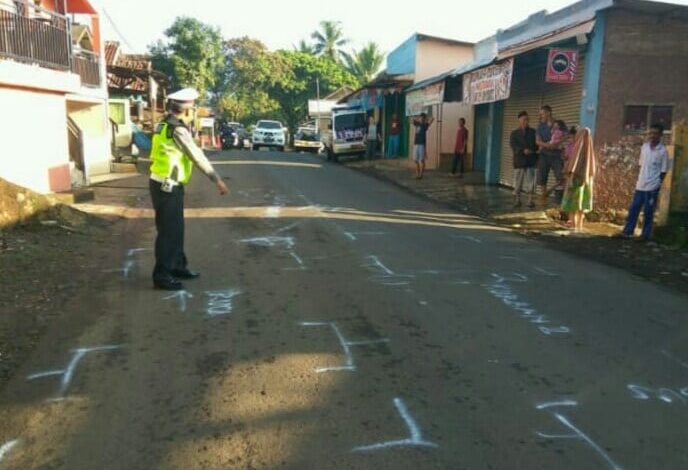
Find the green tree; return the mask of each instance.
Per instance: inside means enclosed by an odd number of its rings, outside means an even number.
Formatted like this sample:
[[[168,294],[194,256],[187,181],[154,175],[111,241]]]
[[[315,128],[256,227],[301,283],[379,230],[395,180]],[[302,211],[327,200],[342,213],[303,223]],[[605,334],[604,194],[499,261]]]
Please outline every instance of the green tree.
[[[192,86],[199,90],[202,96],[206,96],[207,92],[216,90],[224,63],[224,58],[222,46],[222,37],[218,28],[203,23],[194,18],[186,17],[177,17],[171,27],[164,32],[166,39],[157,42],[149,47],[154,67],[171,77],[174,87]]]
[[[356,77],[361,85],[370,82],[375,76],[383,65],[385,55],[380,50],[377,44],[373,42],[369,42],[363,49],[354,52],[350,55],[345,56],[345,67],[352,75]]]
[[[322,21],[320,24],[320,30],[312,33],[311,37],[314,42],[314,51],[316,55],[327,58],[334,62],[340,62],[346,55],[342,48],[350,42],[345,38],[342,30],[342,26],[340,22],[332,21]]]
[[[343,68],[331,60],[296,51],[283,51],[277,51],[276,55],[282,67],[280,79],[275,81],[268,91],[269,95],[280,105],[281,115],[290,130],[294,131],[299,123],[307,117],[307,101],[316,97],[316,78],[319,79],[321,95],[325,95],[345,85],[355,86],[357,82],[356,78]]]
[[[220,109],[226,116],[239,121],[246,122],[266,117],[279,111],[279,104],[268,95],[268,90],[281,75],[282,71],[282,66],[275,53],[268,50],[264,44],[260,41],[246,37],[228,39],[224,44],[225,65],[221,79],[221,92],[217,104]]]
[[[300,52],[309,54],[314,55],[316,55],[316,50],[314,45],[302,39],[303,40],[300,40],[298,44],[294,46],[294,50]]]

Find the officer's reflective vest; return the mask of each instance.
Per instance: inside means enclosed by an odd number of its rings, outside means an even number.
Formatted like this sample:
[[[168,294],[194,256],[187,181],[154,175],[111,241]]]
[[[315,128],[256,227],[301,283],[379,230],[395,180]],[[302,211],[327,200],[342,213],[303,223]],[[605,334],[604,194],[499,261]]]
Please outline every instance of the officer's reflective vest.
[[[182,184],[187,184],[191,177],[193,167],[193,163],[183,152],[177,145],[172,136],[172,132],[168,133],[169,123],[163,122],[160,126],[159,130],[153,135],[151,153],[151,173],[161,178],[171,178]]]

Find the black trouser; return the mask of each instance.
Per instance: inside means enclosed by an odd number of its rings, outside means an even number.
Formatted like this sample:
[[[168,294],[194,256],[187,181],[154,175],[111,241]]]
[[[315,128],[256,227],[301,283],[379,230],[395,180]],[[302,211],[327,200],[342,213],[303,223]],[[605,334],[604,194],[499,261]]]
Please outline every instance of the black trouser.
[[[180,184],[174,187],[171,193],[163,192],[161,188],[161,183],[151,180],[149,186],[154,209],[157,232],[155,247],[155,255],[156,261],[153,276],[154,280],[167,280],[172,277],[174,271],[185,270],[187,266],[187,259],[184,253],[184,186]]]
[[[464,154],[460,153],[455,153],[453,158],[452,165],[452,169],[451,173],[456,174],[458,168],[460,163],[460,174],[464,174]]]

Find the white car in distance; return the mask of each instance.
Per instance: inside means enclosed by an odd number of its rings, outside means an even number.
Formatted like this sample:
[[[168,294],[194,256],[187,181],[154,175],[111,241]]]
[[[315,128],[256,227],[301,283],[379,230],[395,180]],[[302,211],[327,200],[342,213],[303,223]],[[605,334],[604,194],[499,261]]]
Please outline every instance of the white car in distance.
[[[284,151],[286,140],[286,134],[285,129],[282,123],[278,121],[266,120],[260,120],[256,125],[252,135],[252,149],[257,150],[261,147],[266,147],[280,151]]]

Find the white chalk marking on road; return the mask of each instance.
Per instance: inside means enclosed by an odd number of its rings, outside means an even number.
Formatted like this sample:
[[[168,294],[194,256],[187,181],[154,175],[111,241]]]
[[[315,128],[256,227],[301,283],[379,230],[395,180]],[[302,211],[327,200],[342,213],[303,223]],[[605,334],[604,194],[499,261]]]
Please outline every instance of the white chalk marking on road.
[[[352,241],[356,241],[357,240],[359,236],[383,236],[387,234],[386,232],[350,232],[346,231],[348,232],[344,232],[344,235]]]
[[[458,235],[453,235],[452,238],[457,239],[462,239],[466,240],[471,241],[478,244],[482,244],[482,240],[478,238],[472,236]]]
[[[266,208],[265,213],[265,217],[270,218],[279,218],[280,216],[281,211],[281,207],[277,206],[271,206]]]
[[[355,447],[351,452],[359,453],[383,450],[396,447],[416,447],[439,448],[438,444],[425,440],[419,427],[411,415],[402,399],[397,397],[393,402],[398,412],[404,421],[409,431],[410,437],[405,439],[383,442],[371,445]]]
[[[649,400],[653,398],[668,404],[672,404],[676,401],[680,401],[685,406],[688,402],[688,387],[679,390],[675,390],[670,388],[660,388],[656,389],[633,384],[628,384],[627,388],[632,394],[634,399],[643,400]]]
[[[102,272],[109,273],[121,273],[123,279],[128,279],[131,271],[135,265],[135,260],[128,259],[123,262],[123,267],[118,269],[105,270]]]
[[[1,446],[0,447],[0,462],[21,442],[17,439],[18,440],[12,440],[5,443]]]
[[[543,325],[551,322],[548,316],[539,314],[529,303],[519,300],[519,297],[507,282],[509,279],[513,282],[525,282],[528,278],[518,273],[514,273],[514,277],[505,277],[501,275],[493,273],[492,276],[496,279],[493,283],[485,285],[488,292],[496,298],[500,300],[507,306],[519,313],[523,318],[536,325]],[[546,336],[563,335],[571,333],[571,329],[566,326],[551,327],[539,326],[539,331]]]
[[[187,299],[191,299],[194,297],[191,293],[186,290],[182,290],[176,292],[171,295],[162,298],[162,300],[168,300],[177,299],[179,307],[180,312],[186,312],[187,308]]]
[[[325,367],[315,369],[315,373],[320,373],[342,371],[348,371],[352,372],[357,370],[351,349],[354,346],[361,346],[385,343],[390,343],[389,339],[383,338],[375,340],[355,341],[349,341],[341,332],[338,326],[335,322],[300,322],[300,325],[306,327],[319,327],[328,326],[333,330],[339,341],[346,358],[345,365],[343,366]]]
[[[428,306],[429,304],[429,302],[425,301],[419,301],[419,305],[424,306]]]
[[[286,232],[292,230],[304,222],[302,221],[297,221],[275,231],[275,234],[278,234]]]
[[[379,269],[385,274],[389,276],[396,275],[393,271],[383,264],[378,257],[374,255],[371,255],[366,258],[369,260],[369,263],[364,266],[369,267],[374,267]]]
[[[469,285],[473,284],[469,281],[461,280],[456,280],[458,281],[454,281],[450,284],[455,285]]]
[[[70,361],[65,369],[40,372],[27,376],[27,380],[31,381],[36,379],[54,376],[62,376],[60,387],[57,398],[62,400],[70,385],[77,367],[80,362],[88,353],[95,352],[109,351],[121,349],[123,345],[108,345],[106,346],[83,348],[79,348],[71,351],[73,355]]]
[[[612,470],[623,470],[623,468],[613,461],[607,452],[587,435],[573,424],[566,416],[556,412],[550,413],[562,424],[573,432],[570,434],[558,435],[548,434],[540,432],[535,433],[540,437],[546,439],[573,439],[580,440],[586,443],[596,451],[608,464]],[[556,402],[548,405],[544,408],[539,408],[543,405],[538,406],[538,409],[545,409],[557,406],[575,406],[575,402],[565,401],[557,405]]]
[[[561,400],[563,401],[549,402],[540,404],[536,406],[536,409],[541,410],[557,407],[562,407],[566,406],[569,407],[573,407],[578,406],[578,402],[573,400]]]
[[[661,351],[661,354],[673,361],[682,367],[688,369],[688,363],[678,358],[669,351],[665,349]]]
[[[134,248],[127,251],[127,257],[131,257],[136,255],[136,254],[148,251],[148,249],[144,248]]]
[[[304,262],[302,258],[298,256],[295,252],[292,251],[288,254],[297,262],[298,266],[299,267],[287,268],[283,268],[283,271],[303,271],[307,270],[307,269]]]
[[[278,246],[285,247],[288,249],[292,249],[295,245],[294,237],[265,236],[267,237],[257,237],[239,240],[242,243],[250,244],[254,245],[268,247],[276,247]]]
[[[205,295],[209,297],[207,304],[206,313],[211,316],[218,316],[232,313],[233,309],[233,299],[237,296],[243,294],[243,292],[237,289],[226,289],[228,290],[206,291]]]
[[[557,273],[555,273],[540,267],[534,266],[533,269],[538,272],[546,276],[553,277],[557,277],[560,275]]]

